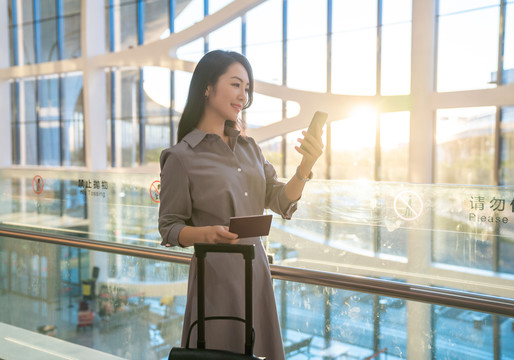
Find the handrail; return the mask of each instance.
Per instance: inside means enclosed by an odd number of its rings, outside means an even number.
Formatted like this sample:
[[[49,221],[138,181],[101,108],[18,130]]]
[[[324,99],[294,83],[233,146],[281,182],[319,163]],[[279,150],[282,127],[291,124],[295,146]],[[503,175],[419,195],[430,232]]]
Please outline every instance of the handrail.
[[[463,308],[469,310],[510,317],[514,317],[514,299],[457,290],[440,288],[366,277],[290,267],[281,265],[271,264],[270,268],[272,277],[277,279],[363,292],[433,304]],[[67,235],[49,234],[43,234],[33,231],[21,230],[4,227],[0,225],[0,236],[10,237],[33,241],[81,248],[149,259],[184,264],[189,264],[193,254],[169,250],[148,248],[139,246],[81,238]]]

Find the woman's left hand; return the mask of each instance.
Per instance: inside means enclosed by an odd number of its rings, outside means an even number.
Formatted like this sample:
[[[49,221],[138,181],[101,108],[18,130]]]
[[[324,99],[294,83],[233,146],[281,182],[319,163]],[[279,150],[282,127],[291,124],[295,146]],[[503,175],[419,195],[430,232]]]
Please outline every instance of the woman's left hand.
[[[319,137],[316,137],[310,133],[306,131],[302,131],[304,138],[297,138],[301,146],[295,146],[296,151],[303,155],[303,157],[300,166],[302,173],[309,174],[312,169],[315,163],[323,152],[323,143],[321,137],[323,131],[319,131]]]

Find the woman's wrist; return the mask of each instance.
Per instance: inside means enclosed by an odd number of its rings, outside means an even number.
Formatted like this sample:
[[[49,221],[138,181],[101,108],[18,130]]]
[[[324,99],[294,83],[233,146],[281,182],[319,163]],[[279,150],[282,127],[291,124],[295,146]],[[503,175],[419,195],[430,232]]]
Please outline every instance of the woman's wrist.
[[[313,175],[312,170],[309,170],[308,172],[302,169],[301,166],[298,166],[295,173],[295,177],[299,180],[303,182],[306,182],[312,179]]]

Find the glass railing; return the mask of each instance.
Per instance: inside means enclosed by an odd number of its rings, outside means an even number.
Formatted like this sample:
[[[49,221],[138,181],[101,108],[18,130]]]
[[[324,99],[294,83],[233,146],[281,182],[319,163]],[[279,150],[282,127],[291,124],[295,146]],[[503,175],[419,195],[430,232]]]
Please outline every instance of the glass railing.
[[[290,221],[274,217],[270,235],[264,240],[266,248],[274,259],[275,291],[288,360],[309,355],[313,358],[374,358],[459,359],[506,359],[514,357],[514,324],[508,308],[514,301],[514,188],[504,187],[421,185],[389,183],[328,181],[313,181],[308,184],[298,210]],[[0,241],[0,279],[1,322],[34,331],[44,325],[57,326],[57,335],[70,342],[84,345],[129,359],[158,358],[180,339],[187,265],[88,249],[3,237]],[[183,253],[185,260],[192,250],[175,248],[165,250],[161,247],[157,226],[160,187],[158,174],[95,173],[54,171],[5,170],[0,172],[0,229],[31,232],[162,251]],[[350,286],[324,281],[294,281],[282,274],[295,271],[332,276],[349,276],[354,283]],[[470,293],[484,296],[488,302],[502,301],[507,310],[503,312],[482,312],[462,301]],[[84,297],[95,316],[92,330],[80,323],[78,313]],[[459,308],[448,306],[451,302],[431,301],[431,290],[444,295],[445,290],[460,298]],[[34,312],[16,315],[3,310],[25,301]],[[102,344],[110,338],[119,340],[119,335],[141,349],[124,353],[128,345]],[[121,335],[123,319],[132,319],[141,326],[142,334],[132,328]],[[386,290],[403,284],[411,284],[416,296]],[[142,357],[142,350],[150,346],[156,357]],[[43,315],[53,307],[55,315]],[[358,282],[371,286],[358,288]]]

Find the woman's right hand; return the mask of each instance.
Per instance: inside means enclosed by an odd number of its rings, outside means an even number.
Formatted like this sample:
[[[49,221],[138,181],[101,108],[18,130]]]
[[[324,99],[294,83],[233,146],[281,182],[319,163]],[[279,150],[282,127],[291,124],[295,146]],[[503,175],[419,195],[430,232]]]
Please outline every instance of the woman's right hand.
[[[228,244],[233,244],[239,241],[237,234],[229,232],[227,226],[218,225],[216,226],[204,226],[200,227],[190,226],[185,226],[180,232],[178,238],[179,246],[186,247],[192,246],[196,243],[209,243],[213,244],[217,243]]]
[[[239,241],[237,234],[229,232],[227,226],[217,225],[219,226],[209,226],[203,227],[204,232],[204,236],[205,242],[210,243],[234,244]]]

